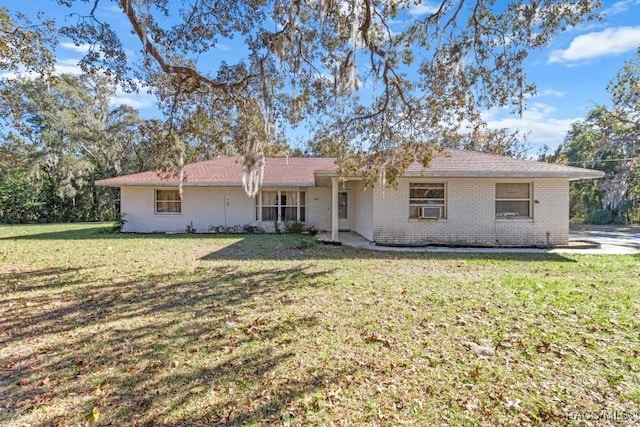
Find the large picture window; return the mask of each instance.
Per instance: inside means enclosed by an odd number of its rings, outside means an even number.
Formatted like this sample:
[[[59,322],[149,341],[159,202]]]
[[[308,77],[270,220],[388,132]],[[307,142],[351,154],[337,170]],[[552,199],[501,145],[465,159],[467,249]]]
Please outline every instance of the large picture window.
[[[446,189],[444,183],[410,183],[409,206],[409,219],[433,219],[446,218]]]
[[[306,219],[306,199],[305,191],[291,190],[265,190],[260,193],[256,200],[256,220],[265,222],[270,221],[297,221],[304,222]]]
[[[530,183],[496,183],[495,213],[496,218],[504,219],[517,218],[532,218],[531,202],[532,194],[532,187]]]
[[[178,190],[155,190],[155,213],[160,214],[176,214],[181,213],[181,202],[180,195]]]

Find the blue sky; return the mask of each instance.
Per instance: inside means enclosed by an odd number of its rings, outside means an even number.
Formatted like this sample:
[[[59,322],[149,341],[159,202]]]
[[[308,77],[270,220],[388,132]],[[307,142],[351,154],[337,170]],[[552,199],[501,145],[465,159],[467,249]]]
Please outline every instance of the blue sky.
[[[640,0],[603,0],[603,21],[583,24],[557,36],[546,49],[531,52],[525,64],[525,68],[530,80],[537,84],[538,95],[528,100],[527,109],[521,117],[511,114],[506,110],[485,111],[485,117],[490,127],[497,128],[506,127],[527,134],[533,155],[544,145],[554,148],[562,142],[571,123],[584,117],[588,110],[599,104],[610,105],[606,87],[626,60],[634,58],[640,42]],[[139,41],[130,33],[126,19],[113,3],[103,1],[99,15],[120,30],[126,48],[131,49],[131,54],[139,50]],[[57,52],[59,72],[79,73],[78,61],[86,52],[87,46],[77,46],[62,40]],[[157,114],[153,98],[145,93],[129,94],[119,91],[114,99],[113,103],[125,103],[139,109],[144,117],[150,117]],[[222,40],[215,50],[215,58],[200,58],[213,66],[223,58],[232,62],[243,52],[234,41]],[[46,6],[45,2],[5,0],[5,5],[12,11],[22,11],[31,16]],[[435,1],[428,0],[410,9],[409,15],[420,16],[432,12]],[[48,11],[55,11],[57,20],[72,20],[77,19],[63,14],[70,12],[52,3]]]
[[[503,111],[495,111],[487,112],[486,117],[491,127],[507,127],[529,133],[528,139],[534,153],[544,144],[554,148],[563,141],[570,123],[584,117],[588,110],[599,104],[610,105],[610,99],[605,87],[627,60],[635,58],[640,41],[640,0],[603,1],[604,18],[602,22],[594,22],[583,24],[557,36],[546,49],[532,52],[524,65],[530,80],[536,83],[538,88],[538,95],[528,101],[528,108],[521,117],[510,115]]]

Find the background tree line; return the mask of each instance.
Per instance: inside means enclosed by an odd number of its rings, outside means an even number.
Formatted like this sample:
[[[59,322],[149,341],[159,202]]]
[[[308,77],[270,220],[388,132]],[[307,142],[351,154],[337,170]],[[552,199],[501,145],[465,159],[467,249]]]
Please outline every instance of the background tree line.
[[[4,112],[0,145],[0,221],[8,223],[111,220],[115,218],[117,195],[112,189],[95,187],[94,180],[148,169],[156,165],[147,147],[148,141],[143,132],[147,121],[141,119],[136,110],[125,105],[114,106],[110,104],[116,88],[105,77],[62,75],[45,78],[4,80],[0,88],[0,107]]]
[[[570,214],[573,220],[597,224],[618,223],[640,224],[640,47],[637,57],[633,60],[626,63],[607,87],[612,103],[612,107],[596,106],[590,110],[584,120],[573,123],[564,141],[553,154],[542,156],[542,160],[605,171],[606,175],[604,179],[595,181],[591,180],[572,183],[570,190]]]
[[[110,78],[99,74],[66,75],[0,80],[0,109],[5,113],[0,119],[0,223],[65,222],[115,220],[118,216],[119,189],[97,187],[94,182],[104,178],[156,169],[173,170],[178,155],[187,163],[238,153],[238,146],[231,143],[234,130],[202,119],[198,126],[207,127],[207,132],[190,138],[188,130],[182,130],[186,140],[176,145],[180,150],[166,150],[166,123],[159,119],[144,119],[130,106],[113,104],[116,87]],[[267,153],[271,155],[302,155],[301,150],[292,150],[281,136],[276,144],[269,145]],[[196,126],[195,119],[189,126]]]

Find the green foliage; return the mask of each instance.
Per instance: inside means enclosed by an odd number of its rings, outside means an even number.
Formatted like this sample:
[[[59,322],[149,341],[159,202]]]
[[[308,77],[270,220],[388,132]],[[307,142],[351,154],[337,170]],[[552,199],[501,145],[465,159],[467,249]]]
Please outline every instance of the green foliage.
[[[0,70],[8,70],[17,71],[22,66],[29,70],[48,72],[52,70],[55,61],[51,51],[56,41],[54,20],[43,19],[35,24],[21,14],[12,15],[6,7],[0,7]]]
[[[598,209],[589,213],[585,218],[584,222],[588,224],[600,225],[604,225],[613,223],[614,219],[614,215],[612,211],[608,209]]]
[[[117,233],[121,232],[124,225],[125,225],[127,221],[125,218],[125,214],[123,214],[118,212],[115,216],[114,225],[111,230],[112,233]]]
[[[318,152],[344,155],[343,172],[358,171],[371,181],[384,176],[391,184],[413,160],[427,161],[432,148],[463,138],[470,142],[487,130],[480,113],[487,109],[503,107],[522,112],[526,98],[535,93],[535,85],[528,81],[523,65],[530,51],[546,46],[556,34],[597,16],[598,1],[576,0],[569,5],[558,0],[490,2],[482,1],[445,1],[419,19],[409,17],[417,1],[403,0],[388,2],[365,0],[349,2],[305,0],[295,2],[230,0],[173,1],[159,0],[105,2],[80,0],[57,0],[57,5],[66,9],[61,14],[82,17],[58,23],[60,33],[77,44],[91,46],[81,64],[96,75],[103,70],[129,88],[147,86],[157,95],[168,122],[157,134],[162,136],[161,152],[177,165],[189,157],[185,147],[198,145],[197,156],[232,150],[242,154],[245,178],[252,182],[260,179],[261,159],[269,144],[278,147],[283,141],[279,129],[308,124]],[[224,37],[244,42],[245,51],[214,68],[208,60]],[[518,153],[518,145],[477,142],[475,149]],[[136,55],[126,51],[132,34],[138,42]],[[123,18],[102,19],[105,5],[114,5],[108,12]]]
[[[219,234],[223,234],[225,231],[225,227],[222,225],[210,225],[208,229],[208,230],[210,233]]]
[[[54,222],[113,220],[117,219],[117,189],[97,187],[93,184],[95,180],[148,169],[155,166],[139,129],[142,123],[136,111],[126,106],[111,107],[110,101],[116,89],[106,77],[61,75],[49,78],[5,80],[0,83],[0,108],[7,113],[0,117],[0,166],[6,170],[21,170],[26,172],[21,181],[40,203],[39,209],[21,207],[20,200],[6,198],[3,209],[7,212],[27,209],[31,213],[22,215],[22,221]]]
[[[299,221],[285,221],[283,224],[286,233],[299,234],[300,234],[304,231],[305,227],[303,223]]]
[[[607,221],[607,214],[598,210],[604,208],[612,212],[611,221],[638,221],[633,212],[640,195],[640,48],[635,60],[627,62],[607,88],[613,101],[613,108],[598,106],[591,110],[584,121],[573,123],[563,143],[558,148],[555,154],[544,160],[576,166],[600,170],[606,173],[605,178],[599,182],[585,182],[573,183],[570,190],[572,219],[590,221]]]
[[[626,223],[629,224],[640,224],[640,202],[638,202],[631,206],[631,207],[626,213]]]
[[[317,235],[319,231],[318,230],[315,226],[311,225],[311,226],[305,228],[305,232],[306,232],[311,236],[313,237]]]
[[[193,224],[192,220],[186,227],[186,230],[185,230],[187,234],[195,234],[197,230],[193,225]]]
[[[264,228],[255,225],[249,224],[245,224],[243,227],[243,231],[249,234],[264,234],[265,232]]]
[[[13,170],[6,173],[0,177],[0,223],[9,224],[28,223],[37,222],[40,220],[45,203],[41,200],[42,194],[37,186],[32,182],[24,171]]]

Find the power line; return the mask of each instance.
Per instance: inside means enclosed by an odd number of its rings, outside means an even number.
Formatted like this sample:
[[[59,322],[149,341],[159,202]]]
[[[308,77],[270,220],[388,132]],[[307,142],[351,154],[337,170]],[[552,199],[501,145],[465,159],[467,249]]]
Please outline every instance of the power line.
[[[608,162],[628,161],[633,160],[640,159],[640,157],[630,157],[628,158],[606,159],[587,160],[581,161],[572,162],[568,162],[566,163],[570,165],[573,164],[585,164],[590,163],[594,164]]]

